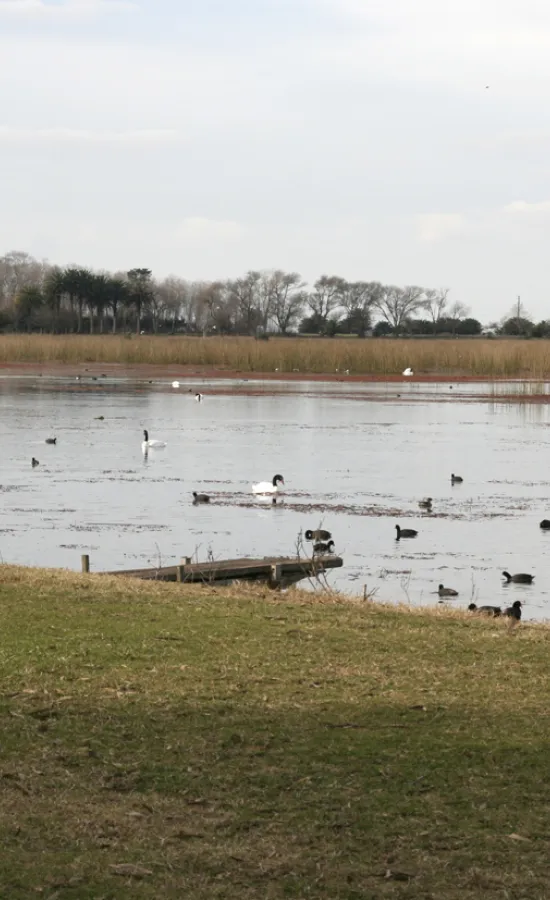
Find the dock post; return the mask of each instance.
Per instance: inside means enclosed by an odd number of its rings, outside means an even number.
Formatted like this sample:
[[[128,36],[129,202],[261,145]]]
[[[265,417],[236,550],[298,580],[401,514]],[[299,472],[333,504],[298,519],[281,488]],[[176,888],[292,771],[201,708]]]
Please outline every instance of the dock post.
[[[275,589],[281,587],[282,572],[282,568],[280,564],[271,564],[271,573],[270,586]]]
[[[176,566],[176,575],[177,581],[181,583],[185,581],[185,566],[181,564]]]
[[[82,573],[89,573],[90,569],[90,560],[89,555],[85,554],[84,553],[81,557],[81,569]]]

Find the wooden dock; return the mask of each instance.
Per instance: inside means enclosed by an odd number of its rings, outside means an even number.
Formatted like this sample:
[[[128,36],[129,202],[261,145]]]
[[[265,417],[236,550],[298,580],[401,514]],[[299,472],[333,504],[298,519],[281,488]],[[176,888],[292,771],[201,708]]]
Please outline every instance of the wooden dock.
[[[104,574],[152,580],[170,581],[183,583],[228,584],[238,581],[264,582],[274,589],[288,587],[305,578],[314,578],[330,569],[343,567],[343,558],[333,555],[324,555],[311,558],[287,558],[241,559],[193,563],[189,559],[178,565],[154,568],[111,571]],[[82,557],[82,571],[89,571],[89,557]]]

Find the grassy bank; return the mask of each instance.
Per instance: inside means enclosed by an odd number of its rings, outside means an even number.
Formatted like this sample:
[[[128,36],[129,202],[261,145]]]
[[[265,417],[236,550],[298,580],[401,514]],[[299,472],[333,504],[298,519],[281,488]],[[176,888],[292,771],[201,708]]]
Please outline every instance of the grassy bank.
[[[246,338],[201,338],[134,336],[98,336],[2,335],[0,339],[0,360],[6,363],[88,363],[151,364],[172,366],[185,365],[211,367],[244,372],[293,372],[334,374],[349,369],[351,373],[383,376],[399,374],[409,365],[419,374],[470,375],[484,377],[525,377],[542,378],[550,372],[550,341],[461,340],[321,339],[271,339],[267,342]]]
[[[0,896],[20,900],[33,896],[80,900],[95,898],[305,898],[402,898],[542,900],[548,896],[547,695],[549,629],[524,625],[510,633],[504,622],[482,620],[451,612],[423,612],[329,601],[298,593],[280,597],[261,590],[190,588],[4,567],[0,568],[1,639],[0,648],[2,741],[0,827]]]

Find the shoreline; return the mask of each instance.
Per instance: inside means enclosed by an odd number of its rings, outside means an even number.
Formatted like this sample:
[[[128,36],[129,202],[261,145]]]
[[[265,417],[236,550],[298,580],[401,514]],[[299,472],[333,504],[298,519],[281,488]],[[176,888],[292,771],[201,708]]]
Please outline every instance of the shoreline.
[[[332,383],[465,383],[533,382],[540,383],[547,380],[531,376],[485,376],[456,373],[420,373],[410,377],[399,374],[376,375],[360,374],[296,372],[272,372],[241,370],[210,366],[171,364],[152,364],[100,363],[96,362],[80,363],[0,362],[0,377],[34,376],[67,376],[96,377],[104,374],[108,377],[140,377],[157,376],[175,380],[180,379],[191,380],[195,379],[293,382],[304,381]]]

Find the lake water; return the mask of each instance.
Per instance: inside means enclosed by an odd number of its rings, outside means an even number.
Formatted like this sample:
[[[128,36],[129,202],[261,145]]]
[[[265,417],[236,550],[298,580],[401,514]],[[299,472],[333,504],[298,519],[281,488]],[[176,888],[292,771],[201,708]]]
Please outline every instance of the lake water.
[[[521,598],[526,619],[550,619],[550,535],[540,531],[539,520],[550,516],[550,446],[549,405],[539,400],[530,402],[522,384],[479,385],[373,384],[238,381],[184,382],[174,391],[166,380],[28,377],[0,377],[0,430],[3,450],[0,477],[0,558],[3,562],[80,569],[80,554],[89,552],[93,571],[172,564],[187,555],[202,559],[294,555],[299,532],[321,526],[331,531],[345,568],[328,574],[330,585],[361,596],[365,585],[379,600],[417,604],[436,603],[439,582],[460,591],[454,605],[507,604]],[[279,508],[253,498],[251,484],[282,473],[287,484],[284,504]],[[501,571],[535,573],[534,586],[504,585]],[[168,445],[144,459],[141,450],[143,428]],[[419,530],[417,539],[396,541],[395,522]],[[209,492],[211,505],[192,506],[192,490]],[[433,497],[433,513],[422,513],[417,503],[424,495]],[[450,472],[463,475],[464,484],[451,486]],[[505,403],[498,397],[515,392],[523,399]],[[193,400],[196,387],[205,392],[202,404]],[[56,446],[45,445],[45,438],[56,435]],[[41,465],[31,468],[33,455]]]

